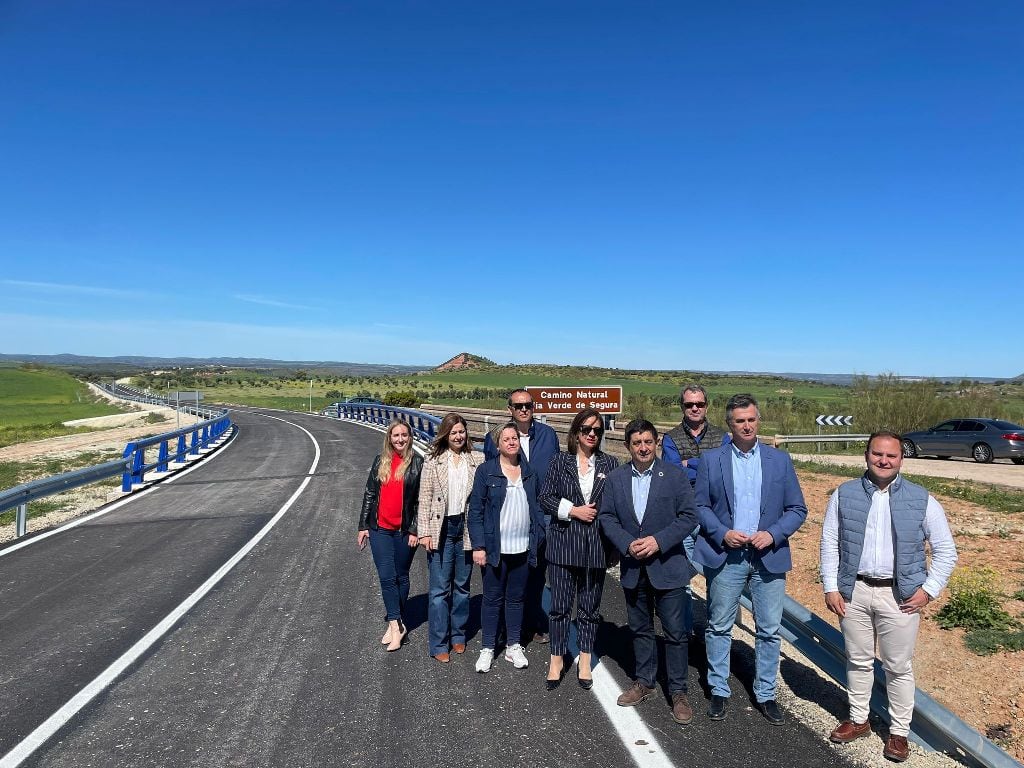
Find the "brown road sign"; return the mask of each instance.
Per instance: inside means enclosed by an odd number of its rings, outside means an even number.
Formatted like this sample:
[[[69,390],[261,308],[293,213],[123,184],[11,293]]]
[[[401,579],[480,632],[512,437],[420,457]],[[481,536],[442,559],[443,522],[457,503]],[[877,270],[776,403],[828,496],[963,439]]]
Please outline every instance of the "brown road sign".
[[[535,414],[574,414],[585,408],[593,408],[604,414],[619,414],[622,410],[622,386],[580,386],[576,387],[528,386],[524,388],[531,394],[535,404],[534,410]]]

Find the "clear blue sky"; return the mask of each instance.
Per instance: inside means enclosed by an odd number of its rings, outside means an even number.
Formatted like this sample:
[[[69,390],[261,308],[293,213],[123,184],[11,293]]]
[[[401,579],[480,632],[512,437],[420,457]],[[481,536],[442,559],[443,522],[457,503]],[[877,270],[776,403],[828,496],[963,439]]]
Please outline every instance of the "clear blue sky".
[[[575,2],[342,2],[42,2],[0,1],[0,352],[233,356],[435,364],[463,350],[508,362],[556,362],[624,367],[1008,376],[1024,372],[1021,335],[1024,222],[1024,6],[1019,2]]]

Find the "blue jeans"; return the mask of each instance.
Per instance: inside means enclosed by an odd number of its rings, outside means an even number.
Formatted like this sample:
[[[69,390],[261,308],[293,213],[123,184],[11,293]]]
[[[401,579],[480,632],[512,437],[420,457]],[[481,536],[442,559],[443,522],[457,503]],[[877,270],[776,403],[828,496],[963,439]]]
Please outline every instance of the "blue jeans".
[[[404,608],[409,594],[409,571],[416,549],[408,546],[408,534],[391,530],[370,528],[369,533],[369,541],[373,558],[378,574],[386,614],[385,619],[389,621],[396,620],[403,621]]]
[[[472,572],[472,553],[463,549],[464,516],[445,518],[434,551],[427,553],[429,580],[428,614],[429,618],[429,654],[434,655],[448,652],[451,644],[466,642],[466,629],[470,606],[470,587]]]
[[[498,566],[487,564],[482,568],[483,578],[483,603],[481,623],[482,635],[482,647],[495,649],[500,613],[504,611],[508,645],[520,644],[524,611],[524,600],[528,576],[528,553],[519,554],[501,554]]]
[[[649,582],[645,568],[641,568],[637,588],[624,588],[628,625],[633,634],[633,644],[635,659],[635,680],[648,688],[654,688],[656,683],[658,656],[654,629],[653,614],[657,611],[665,638],[665,656],[669,694],[683,693],[687,692],[688,656],[688,639],[683,627],[683,618],[685,587],[663,590],[656,589]]]
[[[758,554],[750,548],[729,549],[726,562],[717,568],[705,567],[708,601],[708,623],[705,636],[708,664],[708,682],[712,695],[729,697],[730,654],[733,628],[743,588],[749,586],[755,620],[755,676],[753,687],[756,701],[760,702],[776,699],[776,684],[781,644],[780,631],[786,583],[785,574],[774,574],[765,569]]]
[[[685,633],[689,636],[693,634],[693,624],[692,589],[690,584],[688,583],[685,589],[683,612],[683,625]],[[683,545],[686,555],[698,574],[703,574],[703,569],[702,565],[696,562],[693,557],[696,536],[700,530],[698,526],[693,533],[684,538]]]

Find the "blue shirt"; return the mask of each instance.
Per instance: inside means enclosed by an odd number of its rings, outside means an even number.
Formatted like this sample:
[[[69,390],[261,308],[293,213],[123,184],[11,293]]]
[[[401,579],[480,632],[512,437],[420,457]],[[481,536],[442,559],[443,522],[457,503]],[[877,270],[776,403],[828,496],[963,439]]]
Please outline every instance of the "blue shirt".
[[[761,499],[762,472],[759,442],[755,442],[750,451],[745,453],[738,448],[734,442],[730,444],[735,504],[733,529],[752,535],[759,527]]]
[[[632,497],[635,514],[638,522],[642,524],[646,509],[653,473],[653,464],[645,471],[641,473],[637,469],[635,465],[631,463],[632,485]]]

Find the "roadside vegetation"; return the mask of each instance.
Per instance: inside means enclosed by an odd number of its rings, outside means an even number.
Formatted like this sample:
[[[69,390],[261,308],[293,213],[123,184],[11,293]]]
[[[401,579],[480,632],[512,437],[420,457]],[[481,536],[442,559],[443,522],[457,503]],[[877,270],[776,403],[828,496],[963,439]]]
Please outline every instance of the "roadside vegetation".
[[[87,428],[64,427],[61,422],[120,413],[124,410],[92,394],[87,385],[61,370],[30,365],[0,367],[0,447],[17,443],[91,430]]]
[[[966,630],[964,641],[970,650],[980,655],[988,655],[1001,651],[1015,651],[1024,650],[1024,631],[1021,622],[1003,608],[1003,596],[998,589],[998,575],[994,568],[986,567],[958,568],[949,581],[950,599],[934,619],[943,629],[962,628]],[[1019,599],[1019,592],[1011,599]]]

